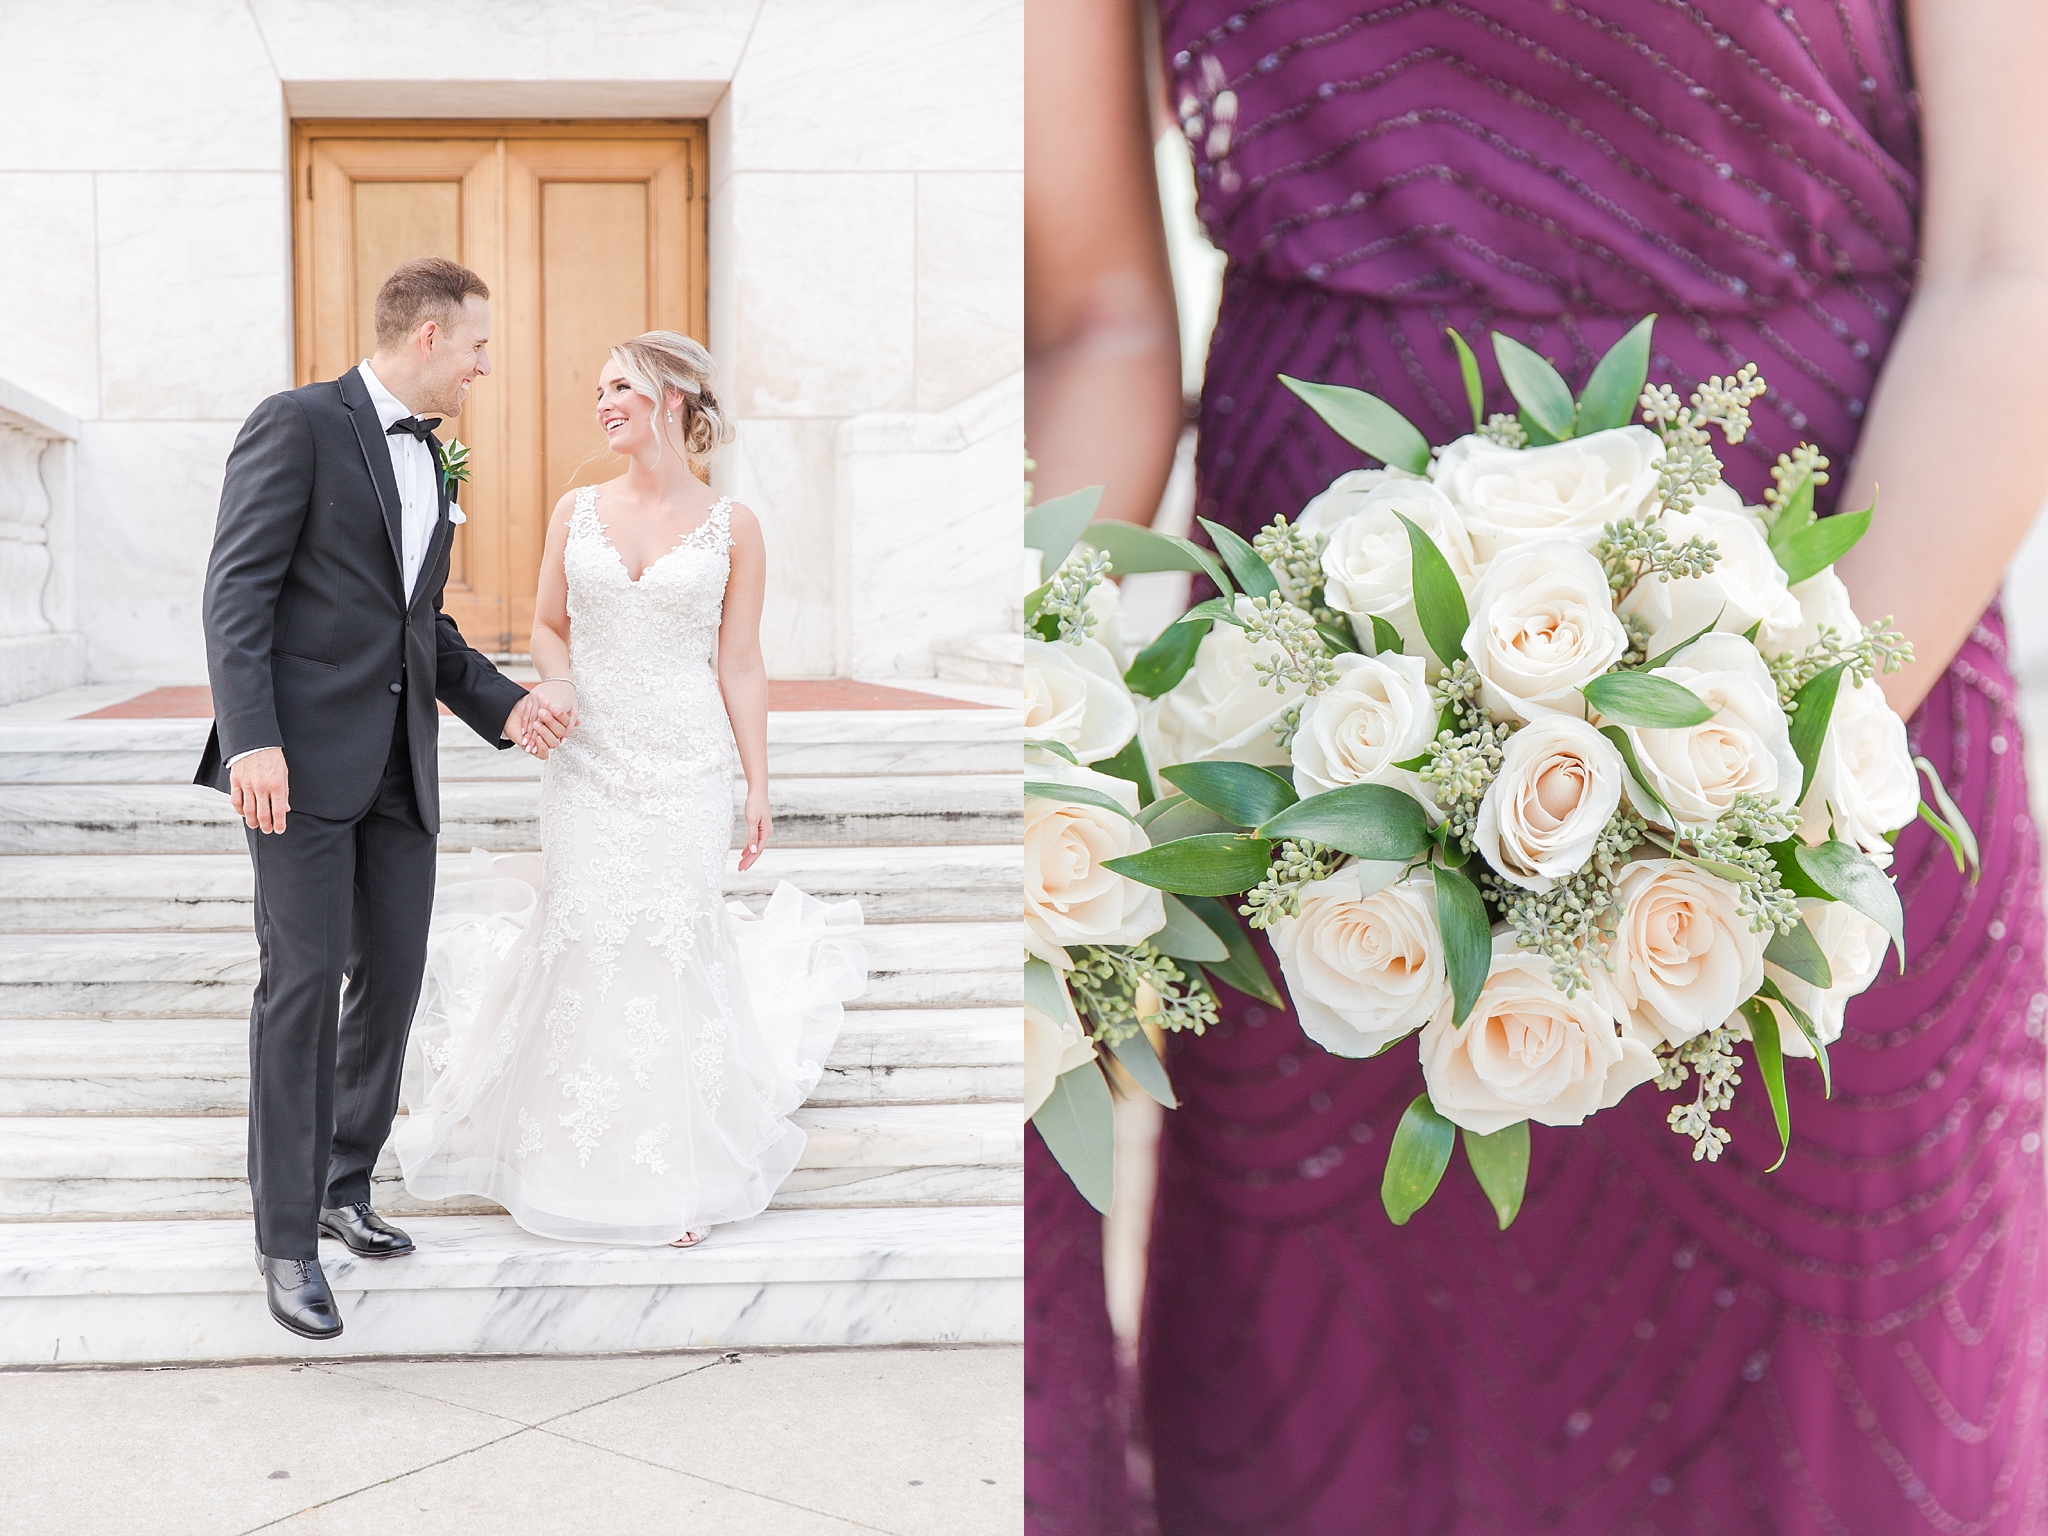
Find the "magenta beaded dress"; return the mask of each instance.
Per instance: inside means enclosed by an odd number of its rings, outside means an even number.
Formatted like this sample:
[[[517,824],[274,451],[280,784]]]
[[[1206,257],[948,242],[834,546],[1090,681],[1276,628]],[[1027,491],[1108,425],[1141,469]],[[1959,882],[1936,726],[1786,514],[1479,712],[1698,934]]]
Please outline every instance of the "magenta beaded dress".
[[[2048,1307],[2042,1261],[2044,986],[2038,858],[2001,623],[1986,616],[1911,725],[1914,748],[1936,762],[1983,841],[1984,875],[1973,889],[1917,825],[1897,847],[1910,962],[1850,1007],[1829,1103],[1810,1064],[1793,1065],[1793,1155],[1768,1177],[1777,1144],[1751,1071],[1720,1163],[1695,1165],[1649,1086],[1577,1131],[1534,1128],[1527,1204],[1504,1235],[1459,1158],[1432,1203],[1403,1230],[1388,1224],[1377,1195],[1390,1130],[1421,1081],[1411,1052],[1340,1061],[1306,1040],[1292,1017],[1228,995],[1221,1028],[1176,1042],[1171,1069],[1184,1107],[1167,1115],[1141,1363],[1159,1526],[1169,1536],[1302,1533],[1728,1532],[1866,1536],[2040,1532],[2048,1495]],[[1804,437],[1834,457],[1839,481],[1913,279],[1918,198],[1916,113],[1899,17],[1872,0],[1412,0],[1371,6],[1319,0],[1163,0],[1163,52],[1196,153],[1202,219],[1230,263],[1202,401],[1198,510],[1245,532],[1301,505],[1358,457],[1273,382],[1278,372],[1374,390],[1440,443],[1470,426],[1445,325],[1476,341],[1498,328],[1547,353],[1576,386],[1629,322],[1658,312],[1652,374],[1681,388],[1754,359],[1772,386],[1729,477],[1754,501],[1777,454]],[[1078,1326],[1059,1341],[1032,1335],[1032,1517],[1042,1532],[1120,1531],[1114,1468],[1060,1442],[1052,1414],[1104,1401]],[[1060,1252],[1053,1196],[1033,1181],[1034,1330],[1053,1306],[1036,1254]]]

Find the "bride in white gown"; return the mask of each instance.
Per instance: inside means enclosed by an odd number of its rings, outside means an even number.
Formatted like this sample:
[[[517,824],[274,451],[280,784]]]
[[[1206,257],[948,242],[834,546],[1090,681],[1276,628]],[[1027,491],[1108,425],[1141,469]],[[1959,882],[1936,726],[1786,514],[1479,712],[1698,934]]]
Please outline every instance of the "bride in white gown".
[[[423,992],[409,1042],[404,1096],[410,1112],[393,1139],[409,1192],[424,1199],[487,1195],[531,1232],[552,1238],[626,1244],[695,1243],[713,1225],[757,1215],[799,1160],[806,1137],[788,1118],[816,1083],[841,1021],[841,1004],[866,984],[858,904],[825,905],[780,882],[760,917],[724,903],[721,885],[732,828],[735,756],[746,777],[744,871],[767,845],[766,680],[757,639],[766,564],[758,522],[692,472],[730,433],[708,388],[712,360],[696,342],[673,332],[651,332],[615,348],[600,380],[598,416],[612,450],[631,460],[623,477],[564,496],[551,519],[538,590],[532,652],[541,694],[573,720],[541,775],[542,854],[472,858],[472,875],[439,888]]]

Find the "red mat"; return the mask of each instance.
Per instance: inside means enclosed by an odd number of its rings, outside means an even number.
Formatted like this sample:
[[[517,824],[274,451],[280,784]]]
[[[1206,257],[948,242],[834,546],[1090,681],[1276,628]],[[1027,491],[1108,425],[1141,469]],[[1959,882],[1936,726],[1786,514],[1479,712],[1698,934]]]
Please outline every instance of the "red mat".
[[[769,708],[771,712],[842,711],[883,711],[990,708],[994,706],[850,679],[797,679],[769,681]],[[82,719],[210,719],[213,714],[210,689],[202,684],[159,688],[73,718]],[[439,713],[450,713],[444,704]]]

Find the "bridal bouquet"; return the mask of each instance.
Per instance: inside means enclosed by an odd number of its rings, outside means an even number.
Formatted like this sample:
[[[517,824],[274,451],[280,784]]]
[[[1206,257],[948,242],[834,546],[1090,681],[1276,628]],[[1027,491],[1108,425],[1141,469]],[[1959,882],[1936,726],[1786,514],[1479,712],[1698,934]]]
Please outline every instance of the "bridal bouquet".
[[[1642,321],[1601,360],[1578,398],[1540,355],[1498,334],[1492,351],[1520,412],[1482,418],[1478,358],[1454,332],[1476,429],[1439,450],[1382,400],[1357,391],[1282,378],[1338,434],[1384,467],[1353,471],[1249,542],[1206,522],[1216,552],[1126,526],[1091,524],[1037,598],[1086,609],[1103,574],[1165,568],[1200,569],[1217,589],[1132,660],[1121,682],[1140,698],[1137,743],[1095,774],[1123,773],[1137,804],[1129,848],[1103,854],[1102,871],[1183,901],[1225,898],[1270,941],[1303,1029],[1333,1054],[1373,1056],[1413,1038],[1426,1086],[1397,1126],[1381,1191],[1391,1219],[1403,1223],[1434,1193],[1458,1140],[1504,1227],[1520,1209],[1531,1122],[1575,1126],[1643,1084],[1693,1092],[1667,1116],[1698,1158],[1717,1159],[1730,1134],[1714,1121],[1742,1082],[1736,1045],[1747,1042],[1785,1153],[1790,1137],[1784,1058],[1813,1058],[1825,1084],[1845,1005],[1903,945],[1902,909],[1888,873],[1895,834],[1917,815],[1974,867],[1973,836],[1874,680],[1911,658],[1890,622],[1861,623],[1831,566],[1869,527],[1872,511],[1814,517],[1828,462],[1807,444],[1780,458],[1763,506],[1747,506],[1724,484],[1709,429],[1739,444],[1763,385],[1753,364],[1681,397],[1646,380],[1652,321]]]

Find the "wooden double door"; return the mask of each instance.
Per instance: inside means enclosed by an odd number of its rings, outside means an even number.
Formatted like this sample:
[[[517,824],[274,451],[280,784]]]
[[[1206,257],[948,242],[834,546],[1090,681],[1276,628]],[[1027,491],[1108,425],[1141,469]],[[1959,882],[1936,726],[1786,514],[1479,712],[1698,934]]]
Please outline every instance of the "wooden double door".
[[[469,518],[456,534],[444,604],[472,645],[504,657],[526,651],[547,516],[563,491],[619,473],[594,420],[597,381],[610,345],[653,328],[705,335],[705,133],[698,123],[400,123],[353,121],[294,124],[296,359],[299,384],[335,378],[374,351],[373,299],[385,275],[404,260],[435,254],[475,269],[492,291],[492,373],[474,384],[461,416],[439,430],[468,444],[472,473],[459,498]]]

